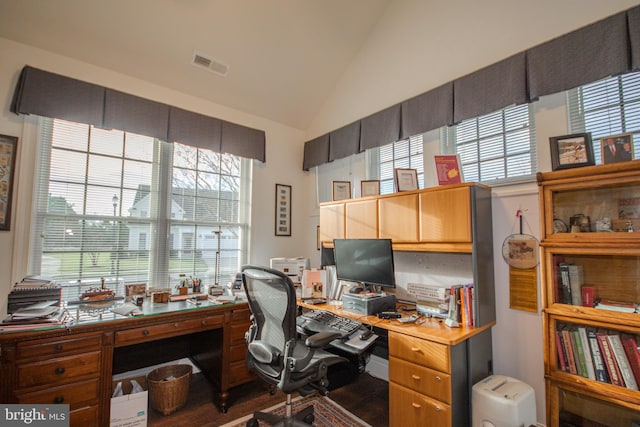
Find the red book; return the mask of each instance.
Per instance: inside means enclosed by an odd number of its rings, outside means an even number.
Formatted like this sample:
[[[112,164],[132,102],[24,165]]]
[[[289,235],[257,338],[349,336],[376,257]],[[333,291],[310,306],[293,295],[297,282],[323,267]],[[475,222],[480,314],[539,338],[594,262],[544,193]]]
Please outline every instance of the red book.
[[[566,359],[565,352],[562,341],[562,332],[560,331],[556,331],[556,348],[558,356],[558,360],[560,367],[561,370],[567,372],[568,370]]]
[[[640,384],[640,350],[638,350],[638,345],[635,339],[631,336],[624,336],[622,339],[622,344],[630,365],[636,381]]]
[[[620,371],[611,348],[606,334],[602,332],[598,332],[596,335],[607,370],[610,380],[612,384],[624,387]]]
[[[571,340],[570,331],[566,329],[562,330],[562,335],[567,358],[568,371],[572,374],[577,375],[576,355],[575,355]]]

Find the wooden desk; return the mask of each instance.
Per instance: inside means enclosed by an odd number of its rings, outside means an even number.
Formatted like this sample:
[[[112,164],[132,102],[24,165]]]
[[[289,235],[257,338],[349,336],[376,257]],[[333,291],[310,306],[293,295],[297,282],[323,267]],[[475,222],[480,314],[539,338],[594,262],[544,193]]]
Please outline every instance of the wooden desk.
[[[318,305],[311,305],[298,301],[299,306],[310,309],[320,309],[329,311],[341,316],[353,319],[388,332],[389,368],[389,412],[390,426],[424,425],[427,419],[430,426],[454,426],[471,425],[471,393],[473,384],[492,374],[492,355],[491,328],[495,322],[476,328],[449,328],[441,321],[435,318],[427,319],[423,324],[403,324],[394,319],[380,319],[376,316],[368,316],[342,309],[341,305],[326,304]]]
[[[143,307],[144,315],[132,318],[118,315],[106,310],[100,311],[98,306],[71,306],[69,310],[79,318],[78,324],[66,328],[60,327],[43,330],[7,333],[0,333],[0,402],[24,404],[43,403],[64,403],[70,405],[71,426],[108,426],[113,375],[135,369],[188,356],[219,391],[219,408],[226,413],[228,390],[253,378],[245,366],[246,347],[243,336],[249,325],[250,312],[247,303],[215,305],[205,301],[199,307],[183,301],[162,304],[146,302]]]

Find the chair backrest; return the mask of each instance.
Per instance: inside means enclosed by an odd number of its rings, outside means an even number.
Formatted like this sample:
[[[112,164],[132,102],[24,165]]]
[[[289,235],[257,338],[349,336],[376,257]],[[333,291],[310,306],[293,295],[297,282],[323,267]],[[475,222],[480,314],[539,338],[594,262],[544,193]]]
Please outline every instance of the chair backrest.
[[[243,283],[256,328],[252,333],[254,335],[249,339],[263,341],[276,348],[283,354],[287,342],[296,339],[296,322],[297,312],[295,288],[290,279],[283,272],[260,266],[246,265],[242,267]]]

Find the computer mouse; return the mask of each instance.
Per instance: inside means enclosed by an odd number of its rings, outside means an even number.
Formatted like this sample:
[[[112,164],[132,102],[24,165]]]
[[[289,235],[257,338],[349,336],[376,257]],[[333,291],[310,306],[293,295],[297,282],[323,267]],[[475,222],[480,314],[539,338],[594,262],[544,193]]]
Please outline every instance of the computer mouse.
[[[367,329],[368,330],[363,331],[359,336],[360,340],[366,340],[372,335],[372,331]]]

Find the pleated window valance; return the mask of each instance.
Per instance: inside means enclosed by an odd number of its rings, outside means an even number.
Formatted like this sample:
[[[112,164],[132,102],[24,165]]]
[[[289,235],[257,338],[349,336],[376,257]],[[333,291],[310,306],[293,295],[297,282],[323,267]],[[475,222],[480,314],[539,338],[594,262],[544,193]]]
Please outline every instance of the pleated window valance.
[[[169,142],[178,142],[197,147],[210,149],[214,151],[265,161],[265,132],[146,99],[28,66],[24,66],[12,99],[11,111],[17,114],[31,114],[89,124],[106,129],[116,129],[154,137]]]
[[[303,170],[358,153],[366,149],[373,148],[444,126],[450,126],[464,120],[493,112],[513,104],[517,105],[537,100],[541,96],[568,90],[610,76],[640,70],[640,5],[522,52],[393,106],[339,129],[305,143]],[[344,128],[353,129],[359,128],[359,132],[346,132]]]

